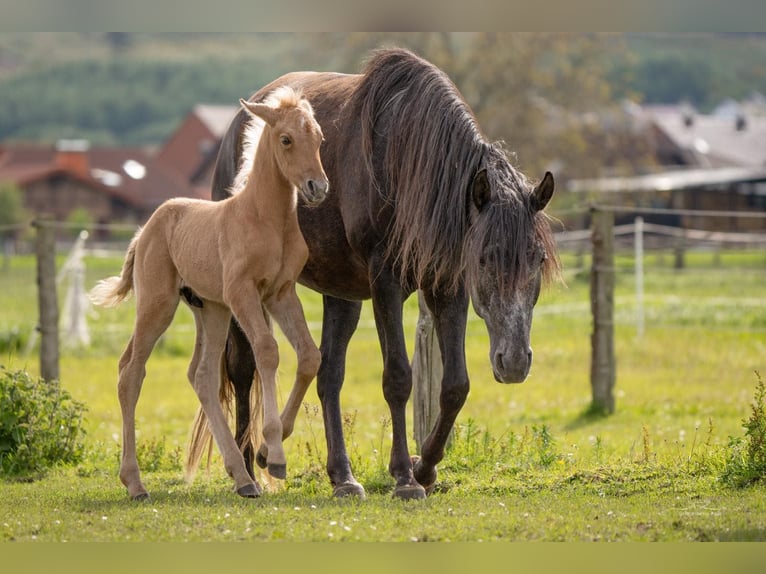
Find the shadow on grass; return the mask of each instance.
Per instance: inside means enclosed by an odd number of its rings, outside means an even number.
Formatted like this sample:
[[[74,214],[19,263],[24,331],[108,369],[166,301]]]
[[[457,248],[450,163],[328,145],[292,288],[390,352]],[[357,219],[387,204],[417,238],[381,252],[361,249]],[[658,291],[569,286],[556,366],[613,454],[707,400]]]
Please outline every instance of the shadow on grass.
[[[609,412],[606,408],[593,404],[591,404],[580,414],[574,419],[565,425],[565,430],[570,431],[580,429],[603,421],[613,415],[614,413]]]

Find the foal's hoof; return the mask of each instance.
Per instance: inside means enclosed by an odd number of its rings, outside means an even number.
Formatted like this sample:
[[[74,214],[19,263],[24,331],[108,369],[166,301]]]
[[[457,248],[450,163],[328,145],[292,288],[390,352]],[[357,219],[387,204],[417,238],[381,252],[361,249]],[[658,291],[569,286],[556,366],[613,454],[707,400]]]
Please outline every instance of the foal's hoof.
[[[243,486],[237,489],[236,491],[238,495],[244,498],[258,498],[262,493],[260,486],[256,483],[251,483]]]
[[[366,494],[362,485],[355,481],[349,481],[333,486],[333,496],[337,498],[356,497],[362,500],[366,499]]]
[[[138,502],[143,502],[148,501],[150,500],[150,496],[148,492],[142,492],[132,496],[132,500]]]
[[[430,495],[434,490],[437,477],[437,472],[435,467],[425,476],[421,476],[423,473],[421,459],[419,456],[415,455],[411,456],[411,460],[413,468],[413,473],[417,481],[425,490],[427,495]]]
[[[267,467],[267,455],[263,453],[259,450],[256,454],[255,460],[257,465],[262,469],[266,469]]]
[[[269,474],[274,478],[280,479],[282,480],[286,479],[286,464],[267,464],[267,469]]]
[[[415,484],[413,485],[402,485],[396,486],[392,496],[394,498],[398,498],[402,500],[420,500],[426,498],[426,490],[419,484]]]

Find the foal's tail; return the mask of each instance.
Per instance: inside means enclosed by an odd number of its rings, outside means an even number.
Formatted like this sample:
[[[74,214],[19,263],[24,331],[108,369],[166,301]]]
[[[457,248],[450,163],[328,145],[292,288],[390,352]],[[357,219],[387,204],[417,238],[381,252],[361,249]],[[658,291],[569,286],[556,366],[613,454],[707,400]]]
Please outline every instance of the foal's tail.
[[[129,296],[133,289],[133,273],[134,269],[136,245],[141,234],[141,229],[139,228],[129,245],[120,275],[107,278],[98,282],[89,293],[90,300],[96,305],[107,307],[115,307]]]
[[[200,405],[196,414],[192,427],[187,453],[184,476],[188,483],[192,482],[200,465],[203,456],[207,453],[206,466],[209,470],[213,451],[213,438],[206,415]],[[250,395],[250,408],[251,418],[245,434],[239,447],[243,451],[248,446],[252,446],[252,452],[256,453],[262,441],[263,411],[263,402],[261,382],[256,368]],[[220,378],[219,399],[225,413],[231,421],[232,417],[232,406],[235,400],[233,383],[229,379],[225,363],[225,353],[222,352],[219,364]]]

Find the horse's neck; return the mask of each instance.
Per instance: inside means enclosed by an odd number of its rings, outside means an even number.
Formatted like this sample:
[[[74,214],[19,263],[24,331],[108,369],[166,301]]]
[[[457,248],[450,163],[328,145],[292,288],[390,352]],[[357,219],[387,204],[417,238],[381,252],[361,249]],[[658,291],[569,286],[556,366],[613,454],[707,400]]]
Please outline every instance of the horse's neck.
[[[260,221],[271,221],[276,226],[280,226],[291,219],[297,217],[297,192],[290,182],[282,175],[270,146],[262,137],[257,150],[253,166],[244,189],[236,195],[239,204],[238,209],[242,209],[249,213],[255,214]]]

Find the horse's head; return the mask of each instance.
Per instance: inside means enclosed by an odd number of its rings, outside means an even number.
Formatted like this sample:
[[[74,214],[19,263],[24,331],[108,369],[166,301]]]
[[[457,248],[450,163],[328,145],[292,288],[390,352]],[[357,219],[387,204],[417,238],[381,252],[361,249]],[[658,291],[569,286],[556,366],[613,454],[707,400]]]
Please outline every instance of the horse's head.
[[[319,150],[323,139],[321,128],[315,119],[310,103],[289,87],[277,88],[263,103],[255,103],[239,100],[247,112],[262,119],[270,129],[265,129],[260,138],[271,138],[271,148],[274,152],[281,173],[298,191],[302,199],[310,206],[319,205],[325,198],[329,189],[329,183],[321,162]]]
[[[554,191],[554,178],[548,171],[540,184],[533,188],[527,184],[524,178],[506,163],[498,162],[481,169],[474,178],[469,194],[471,223],[464,255],[467,280],[475,312],[485,321],[490,339],[490,359],[496,381],[504,383],[524,382],[530,371],[532,359],[530,338],[533,310],[539,295],[542,283],[558,272],[558,260],[547,217],[542,211],[549,201]]]

